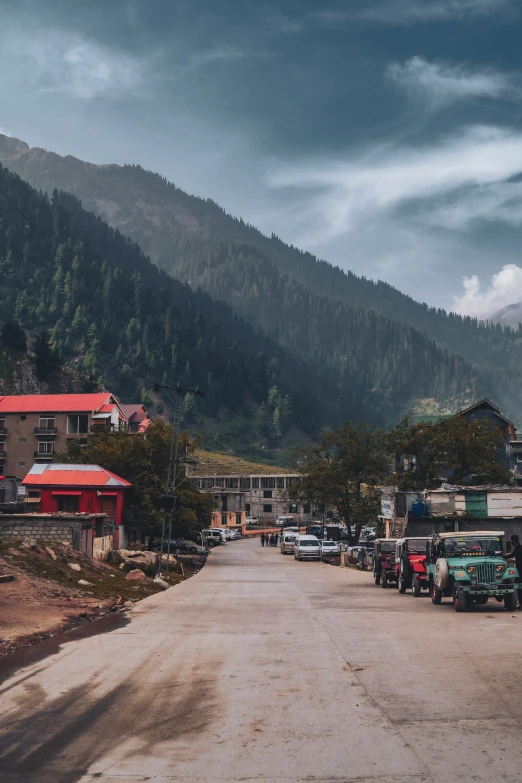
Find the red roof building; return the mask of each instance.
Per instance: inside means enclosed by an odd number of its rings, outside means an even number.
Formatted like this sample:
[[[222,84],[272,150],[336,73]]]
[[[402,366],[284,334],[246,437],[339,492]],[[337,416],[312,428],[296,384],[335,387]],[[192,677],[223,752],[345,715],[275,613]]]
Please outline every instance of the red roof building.
[[[58,513],[101,515],[97,526],[97,535],[115,534],[117,547],[119,536],[119,529],[122,524],[126,495],[131,487],[131,483],[98,465],[46,463],[34,465],[21,484],[26,487],[27,500],[35,504],[39,502],[41,513],[60,514]]]

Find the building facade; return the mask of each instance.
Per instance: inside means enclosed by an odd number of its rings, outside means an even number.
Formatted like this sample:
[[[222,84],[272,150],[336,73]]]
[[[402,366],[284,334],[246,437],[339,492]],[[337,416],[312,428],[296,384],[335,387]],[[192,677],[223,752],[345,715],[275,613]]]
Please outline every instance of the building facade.
[[[261,523],[270,525],[274,523],[278,516],[291,514],[301,523],[309,522],[311,518],[311,509],[309,505],[298,504],[289,498],[289,490],[291,486],[300,480],[300,475],[293,473],[287,474],[257,475],[203,475],[190,477],[195,486],[201,491],[212,495],[218,507],[218,511],[225,514],[229,512],[245,512],[246,517],[255,517]]]
[[[87,515],[97,518],[96,527],[96,536],[114,535],[116,548],[119,543],[119,530],[123,523],[123,512],[127,493],[132,486],[128,481],[97,465],[47,463],[34,465],[22,482],[30,505],[41,514],[60,515]]]
[[[70,438],[84,438],[96,428],[106,428],[112,431],[119,430],[129,431],[129,420],[115,397],[107,392],[91,394],[36,395],[0,396],[0,474],[24,478],[34,463],[46,463],[52,461],[53,455],[63,450]],[[132,406],[130,431],[144,432],[150,421],[142,405]]]

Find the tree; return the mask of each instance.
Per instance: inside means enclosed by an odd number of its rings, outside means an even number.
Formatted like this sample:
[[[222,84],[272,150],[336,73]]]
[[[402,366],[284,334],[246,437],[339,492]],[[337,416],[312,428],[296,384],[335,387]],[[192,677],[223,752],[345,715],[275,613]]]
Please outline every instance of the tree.
[[[36,372],[37,378],[41,381],[45,381],[60,368],[60,358],[57,351],[52,347],[49,332],[44,329],[38,335],[34,343],[33,349],[35,356]]]
[[[20,326],[18,320],[13,320],[4,322],[0,335],[0,339],[3,347],[9,350],[22,353],[27,353],[27,339],[25,331]]]
[[[64,453],[57,456],[57,460],[70,463],[99,464],[131,482],[132,486],[125,515],[125,523],[131,531],[139,531],[143,534],[160,535],[164,514],[160,504],[161,495],[165,492],[172,433],[172,427],[162,421],[156,421],[149,426],[145,437],[133,436],[123,432],[108,432],[98,431],[88,436],[87,445],[82,446],[77,439],[68,440]],[[209,525],[214,503],[212,497],[199,491],[185,475],[184,466],[177,465],[177,491],[179,503],[176,513],[173,535],[193,536],[204,527]],[[190,455],[199,444],[199,440],[190,438],[187,431],[180,434],[179,453]]]
[[[356,524],[356,539],[363,525],[371,519],[375,522],[378,509],[376,486],[383,480],[389,471],[389,459],[383,446],[384,432],[369,428],[365,423],[356,425],[346,422],[338,428],[324,432],[317,443],[297,449],[295,456],[296,468],[302,475],[301,481],[290,488],[290,496],[304,503],[311,502],[324,511],[335,508],[345,520],[351,537],[351,525]]]
[[[509,484],[511,476],[502,459],[504,443],[502,431],[485,421],[471,421],[459,416],[453,416],[433,424],[424,422],[411,425],[407,419],[402,420],[387,438],[388,447],[395,460],[395,472],[389,481],[402,490],[409,490],[439,487],[443,481],[455,484],[486,484],[490,483]]]

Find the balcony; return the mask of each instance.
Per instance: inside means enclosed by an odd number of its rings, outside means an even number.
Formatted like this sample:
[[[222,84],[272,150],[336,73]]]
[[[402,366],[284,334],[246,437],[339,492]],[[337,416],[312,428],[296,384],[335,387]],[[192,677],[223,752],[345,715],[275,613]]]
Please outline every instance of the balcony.
[[[4,427],[0,427],[0,435],[7,435],[7,429],[4,425]]]
[[[53,436],[57,435],[58,431],[57,427],[46,428],[40,427],[35,427],[33,432],[37,435],[49,436]]]
[[[6,452],[5,447],[0,447],[0,460],[2,460],[6,458],[7,456]]]
[[[34,458],[37,459],[41,460],[52,461],[54,454],[54,452],[48,453],[42,453],[38,451],[34,451]]]

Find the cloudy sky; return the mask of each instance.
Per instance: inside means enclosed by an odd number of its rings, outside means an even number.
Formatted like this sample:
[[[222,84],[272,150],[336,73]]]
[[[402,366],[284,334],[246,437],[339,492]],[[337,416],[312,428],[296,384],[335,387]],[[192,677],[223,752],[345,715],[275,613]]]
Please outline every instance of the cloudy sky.
[[[28,143],[95,162],[137,162],[164,175],[187,191],[211,198],[261,228],[359,274],[382,279],[423,301],[481,316],[522,298],[522,5],[520,0],[178,0],[0,0],[0,128]]]

